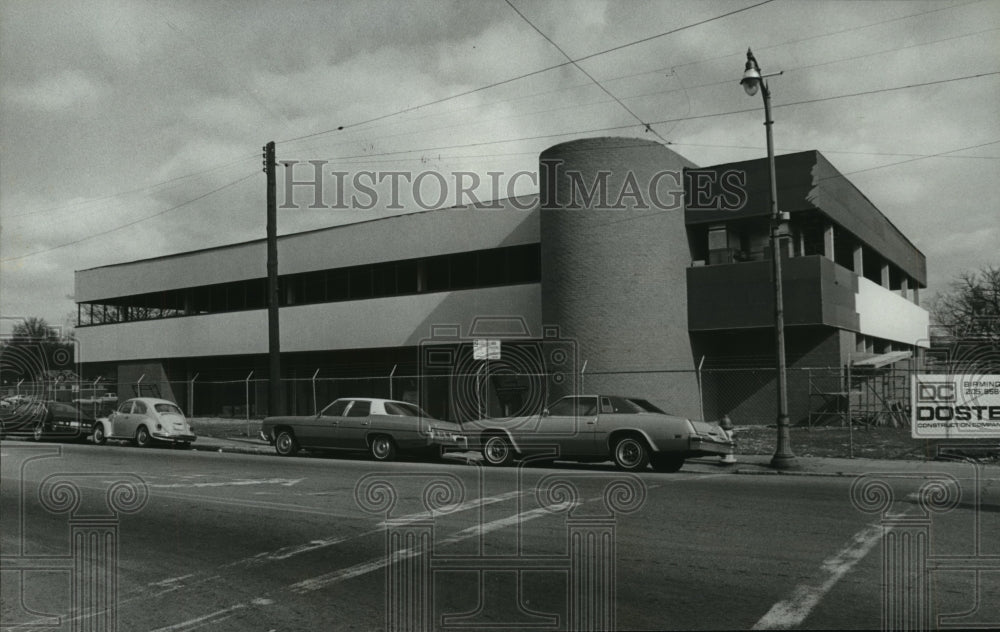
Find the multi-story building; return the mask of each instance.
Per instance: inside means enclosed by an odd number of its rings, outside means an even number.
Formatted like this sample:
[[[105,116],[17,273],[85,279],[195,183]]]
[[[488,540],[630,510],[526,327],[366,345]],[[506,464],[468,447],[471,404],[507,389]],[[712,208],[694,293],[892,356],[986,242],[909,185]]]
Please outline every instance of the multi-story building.
[[[535,411],[558,394],[576,390],[639,394],[683,415],[715,417],[727,412],[747,423],[773,420],[774,327],[769,256],[766,160],[755,160],[700,169],[663,145],[634,139],[602,138],[568,142],[542,152],[539,195],[468,206],[418,212],[283,236],[279,239],[280,323],[285,406],[303,412],[338,395],[391,395],[418,401],[433,414],[454,418]],[[76,280],[81,358],[87,375],[115,374],[121,396],[151,388],[200,414],[216,414],[244,400],[245,380],[267,375],[266,242],[261,240],[78,271]],[[926,285],[925,258],[857,189],[814,150],[782,156],[777,161],[780,208],[790,216],[784,275],[788,367],[839,366],[879,354],[914,355],[927,338],[927,313],[918,306],[918,290]],[[704,369],[746,365],[750,357],[762,374],[750,391],[728,388],[725,376]],[[792,420],[809,417],[810,399],[792,394]],[[267,411],[265,389],[254,389],[253,414]],[[499,341],[500,359],[480,359],[490,346],[475,341]],[[199,382],[230,380],[232,386],[198,390]],[[711,183],[731,185],[714,195]],[[772,414],[755,413],[765,401]]]

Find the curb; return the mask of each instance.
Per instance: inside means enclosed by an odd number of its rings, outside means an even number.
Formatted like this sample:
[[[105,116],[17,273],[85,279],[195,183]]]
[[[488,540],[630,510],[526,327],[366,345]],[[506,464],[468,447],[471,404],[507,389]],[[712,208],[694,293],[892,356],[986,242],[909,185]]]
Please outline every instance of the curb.
[[[834,472],[783,470],[757,469],[753,469],[745,467],[738,467],[734,469],[722,468],[710,463],[701,463],[694,462],[690,464],[703,466],[697,470],[689,469],[681,472],[694,473],[715,473],[742,476],[770,476],[803,477],[850,478],[864,476],[863,472],[838,471]],[[245,447],[232,445],[218,446],[198,445],[197,443],[191,446],[192,451],[268,456],[278,456],[271,446],[254,445]],[[475,459],[451,459],[454,465],[474,465],[478,463]],[[913,475],[922,478],[927,478],[933,475],[914,472]],[[718,468],[708,471],[701,471],[707,467]],[[227,439],[231,441],[240,441],[237,439]]]

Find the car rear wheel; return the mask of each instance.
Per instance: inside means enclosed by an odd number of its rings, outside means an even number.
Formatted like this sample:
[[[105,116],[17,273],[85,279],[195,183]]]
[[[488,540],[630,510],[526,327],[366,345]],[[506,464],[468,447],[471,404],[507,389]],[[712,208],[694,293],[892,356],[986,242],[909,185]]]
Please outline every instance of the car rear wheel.
[[[103,428],[103,424],[98,423],[93,426],[93,442],[98,445],[105,445],[107,438]]]
[[[514,458],[514,450],[508,439],[504,435],[495,434],[487,437],[483,445],[482,452],[484,460],[488,465],[495,466],[504,466],[510,464]]]
[[[681,469],[685,461],[683,457],[671,455],[661,455],[654,455],[651,460],[654,470],[658,472],[674,473]]]
[[[33,440],[37,442],[43,440],[44,436],[44,427],[42,423],[37,423],[33,429],[32,436]]]
[[[279,432],[275,440],[275,447],[278,454],[282,456],[292,456],[296,454],[299,448],[297,441],[290,431],[284,430]]]
[[[613,449],[613,456],[616,466],[620,469],[626,471],[640,471],[646,469],[649,463],[649,451],[644,441],[636,437],[631,436],[627,436],[617,441]]]
[[[152,442],[152,438],[148,430],[145,426],[141,426],[136,430],[135,441],[136,445],[141,448],[146,448],[150,446]]]
[[[390,461],[394,459],[396,455],[396,447],[391,437],[382,435],[372,438],[369,447],[372,458],[377,461]]]

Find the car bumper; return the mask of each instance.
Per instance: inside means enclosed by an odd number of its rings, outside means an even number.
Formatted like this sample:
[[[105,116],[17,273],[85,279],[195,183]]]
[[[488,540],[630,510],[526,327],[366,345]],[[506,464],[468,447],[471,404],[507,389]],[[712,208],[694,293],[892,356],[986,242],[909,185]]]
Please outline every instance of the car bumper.
[[[731,442],[722,442],[697,437],[691,439],[689,450],[692,456],[700,456],[723,455],[733,454],[735,451],[735,445]]]
[[[469,438],[463,435],[436,435],[428,440],[429,445],[434,448],[438,448],[444,451],[465,451],[469,450]]]
[[[191,443],[196,441],[197,437],[192,434],[169,434],[153,432],[150,436],[159,441],[177,443]]]

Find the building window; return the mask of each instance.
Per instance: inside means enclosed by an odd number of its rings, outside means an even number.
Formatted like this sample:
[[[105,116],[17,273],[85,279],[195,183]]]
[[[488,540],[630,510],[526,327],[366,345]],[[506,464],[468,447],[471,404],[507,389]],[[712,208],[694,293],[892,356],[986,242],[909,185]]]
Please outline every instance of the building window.
[[[538,282],[541,277],[540,244],[517,246],[333,269],[279,276],[279,305],[286,306],[365,299]],[[267,278],[258,278],[208,286],[201,286],[81,303],[78,308],[78,326],[194,315],[267,308]]]

